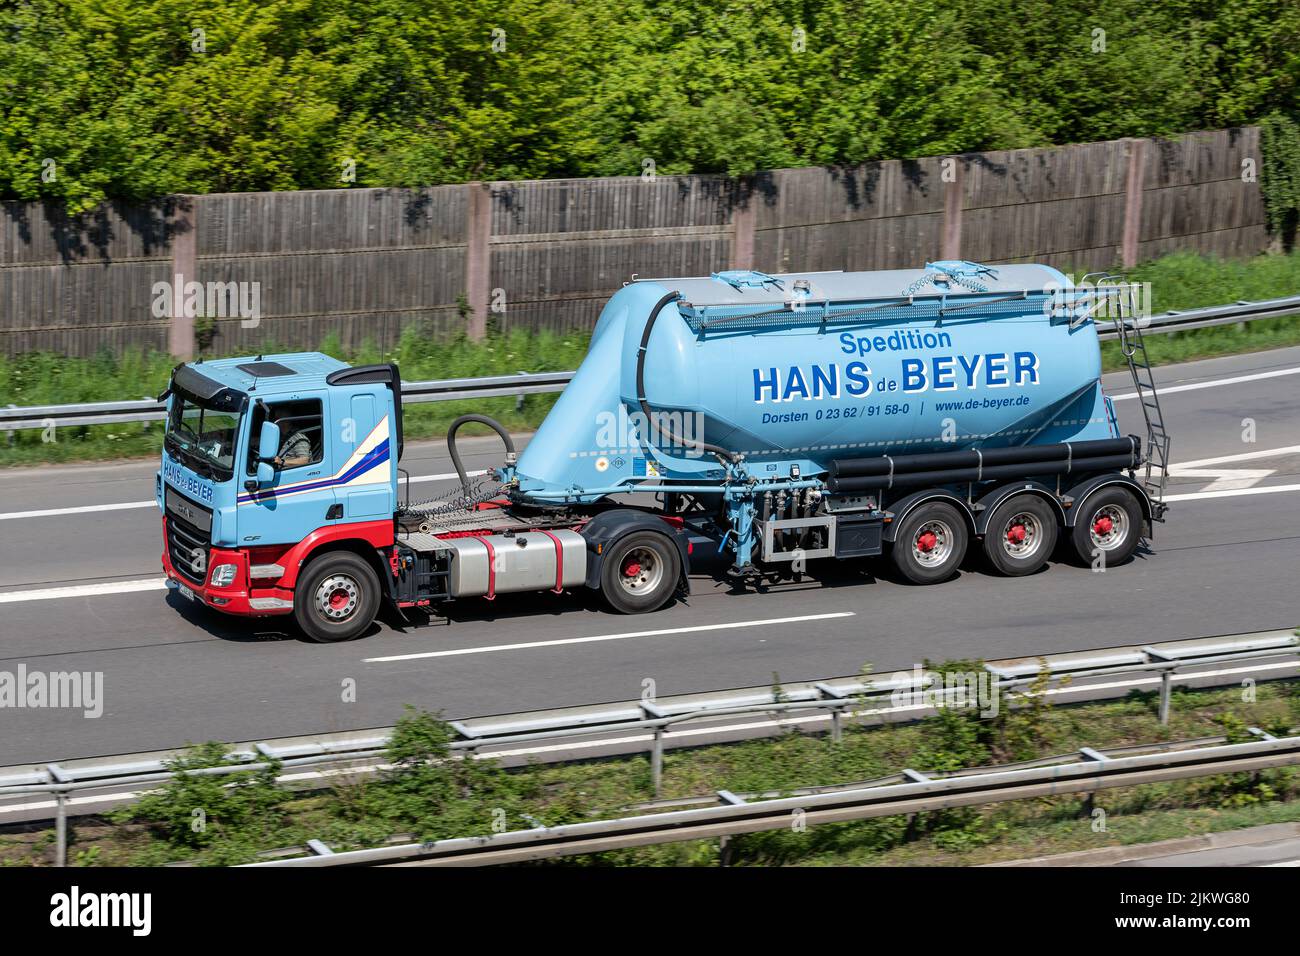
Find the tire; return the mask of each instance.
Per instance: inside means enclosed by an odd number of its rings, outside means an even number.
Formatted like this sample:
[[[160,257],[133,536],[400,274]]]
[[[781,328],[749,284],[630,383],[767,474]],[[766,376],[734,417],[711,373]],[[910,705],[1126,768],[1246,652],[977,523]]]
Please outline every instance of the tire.
[[[969,540],[965,519],[953,505],[942,502],[928,502],[918,506],[903,520],[896,533],[891,555],[894,565],[907,580],[917,584],[931,584],[947,579],[954,574],[964,558]]]
[[[351,552],[340,551],[323,554],[310,561],[299,577],[295,589],[294,616],[302,630],[315,641],[325,643],[344,641],[360,636],[374,621],[379,607],[380,594],[378,578],[372,566],[361,557]]]
[[[1048,503],[1038,495],[1021,494],[1012,496],[996,507],[989,519],[983,541],[983,551],[988,564],[998,573],[1008,576],[1021,576],[1036,572],[1046,564],[1057,544],[1058,534],[1057,515]]]
[[[1072,530],[1071,539],[1075,556],[1083,565],[1091,565],[1095,559],[1094,550],[1104,553],[1105,566],[1119,564],[1131,558],[1140,541],[1143,519],[1142,508],[1133,492],[1124,487],[1112,486],[1103,488],[1088,496],[1083,503],[1083,510],[1076,515],[1076,524]]]
[[[647,613],[661,608],[675,594],[681,574],[681,562],[676,544],[665,535],[651,531],[632,532],[618,540],[605,552],[601,568],[601,589],[606,601],[613,610],[626,614]]]

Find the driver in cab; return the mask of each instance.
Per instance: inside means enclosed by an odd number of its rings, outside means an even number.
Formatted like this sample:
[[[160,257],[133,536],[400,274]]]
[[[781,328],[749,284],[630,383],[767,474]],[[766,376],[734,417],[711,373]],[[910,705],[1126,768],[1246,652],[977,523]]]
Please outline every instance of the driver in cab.
[[[308,464],[312,461],[312,447],[311,440],[306,431],[292,418],[283,418],[276,423],[280,431],[281,443],[278,453],[274,461],[275,466],[280,469],[292,468]]]

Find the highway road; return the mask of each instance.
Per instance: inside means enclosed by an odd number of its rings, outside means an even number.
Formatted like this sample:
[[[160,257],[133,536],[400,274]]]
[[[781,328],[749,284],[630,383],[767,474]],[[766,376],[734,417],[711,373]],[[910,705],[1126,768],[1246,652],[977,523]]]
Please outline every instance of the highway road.
[[[873,575],[871,564],[831,563],[815,580],[741,595],[707,576],[694,576],[690,599],[647,617],[611,615],[593,596],[545,594],[463,602],[452,609],[450,623],[411,629],[384,622],[359,641],[335,645],[310,644],[289,626],[248,623],[222,617],[167,594],[160,584],[160,522],[151,502],[155,462],[11,470],[0,473],[0,671],[89,671],[103,674],[104,714],[90,719],[79,710],[0,709],[0,765],[159,749],[191,741],[250,739],[389,726],[409,703],[463,718],[639,697],[647,679],[664,695],[762,684],[852,674],[868,662],[876,673],[908,668],[924,659],[1005,657],[1293,626],[1300,621],[1300,347],[1157,369],[1177,469],[1170,486],[1172,510],[1149,551],[1102,574],[1060,563],[1028,578],[1000,579],[971,566],[948,583],[923,589]],[[442,443],[410,443],[402,465],[414,476],[413,498],[444,491],[451,468]],[[1106,377],[1127,431],[1143,433],[1126,372]],[[467,444],[469,468],[498,463],[499,445],[486,439]]]
[[[1290,868],[1300,867],[1300,823],[1277,823],[1236,830],[1226,830],[1144,844],[1127,844],[991,864],[992,867],[1100,866],[1145,867],[1267,867]]]

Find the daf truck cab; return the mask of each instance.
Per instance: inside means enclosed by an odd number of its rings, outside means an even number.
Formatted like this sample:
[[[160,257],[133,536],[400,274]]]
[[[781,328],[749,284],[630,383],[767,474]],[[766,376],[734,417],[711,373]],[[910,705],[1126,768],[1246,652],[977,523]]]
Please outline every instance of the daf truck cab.
[[[494,473],[487,495],[453,494],[450,503],[411,509],[398,501],[398,463],[403,449],[401,383],[396,365],[350,366],[317,352],[210,361],[176,366],[166,393],[167,425],[155,492],[163,523],[162,563],[170,588],[184,598],[225,614],[247,617],[293,616],[307,637],[326,643],[363,635],[385,604],[402,615],[454,598],[493,599],[510,591],[600,589],[613,609],[627,613],[656,610],[685,586],[690,542],[681,519],[608,503],[577,507],[535,507],[509,501],[509,466]],[[468,485],[455,445],[455,430],[471,419],[496,428],[514,459],[510,436],[492,420],[472,415],[454,421],[448,440],[452,458]]]
[[[166,394],[167,423],[155,494],[163,515],[163,565],[169,584],[182,596],[230,614],[257,616],[295,613],[305,632],[319,640],[351,635],[353,621],[372,620],[381,598],[381,581],[390,574],[383,553],[393,550],[397,462],[402,446],[400,383],[395,365],[352,367],[323,354],[310,353],[184,364],[176,367]]]

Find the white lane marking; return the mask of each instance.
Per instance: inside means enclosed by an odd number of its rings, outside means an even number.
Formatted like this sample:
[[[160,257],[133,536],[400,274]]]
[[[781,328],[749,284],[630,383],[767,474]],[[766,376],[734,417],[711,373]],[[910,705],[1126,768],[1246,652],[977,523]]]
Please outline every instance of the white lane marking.
[[[1171,470],[1177,468],[1199,468],[1221,464],[1264,458],[1279,457],[1292,454],[1300,454],[1300,445],[1293,445],[1238,454],[1178,463],[1171,466]]]
[[[1209,478],[1213,480],[1203,488],[1203,492],[1211,492],[1235,489],[1247,489],[1273,474],[1276,469],[1261,469],[1193,468],[1174,465],[1169,468],[1169,477]]]
[[[635,734],[628,736],[496,750],[485,754],[473,752],[474,759],[500,759],[506,757],[523,757],[645,743],[654,740],[651,734]],[[784,727],[829,723],[832,718],[827,713],[749,722],[676,729],[671,733],[674,739]],[[285,783],[320,780],[336,776],[390,770],[393,766],[385,763],[352,764],[347,767],[282,774],[278,779]],[[1064,695],[1089,690],[1105,690],[1159,685],[1160,677],[1046,689],[1044,696]],[[1295,662],[1280,662],[1194,673],[1188,677],[1215,677],[1295,668]],[[151,791],[141,790],[82,797],[69,797],[68,804],[93,804],[137,798]],[[56,800],[41,800],[20,804],[0,804],[0,815],[55,808]],[[872,716],[933,709],[924,704],[907,704],[902,706],[865,709],[854,712],[859,716]],[[1300,865],[1298,862],[1269,864],[1275,866]]]
[[[118,510],[137,509],[149,507],[156,507],[156,501],[148,501],[111,504],[14,512],[0,514],[0,520],[22,519]]]
[[[1161,386],[1157,383],[1157,393],[1162,396],[1174,393],[1217,387],[1246,382],[1291,375],[1300,374],[1300,367],[1294,367],[1285,369],[1208,381],[1169,386]],[[1134,392],[1110,396],[1113,401],[1121,401],[1135,398],[1138,393]]]
[[[1275,448],[1172,464],[1169,469],[1170,476],[1210,478],[1215,479],[1201,491],[1212,492],[1253,487],[1261,480],[1275,473],[1276,469],[1246,469],[1216,467],[1225,464],[1265,458],[1279,457],[1300,453],[1300,445]]]
[[[0,513],[0,520],[35,518],[118,510],[139,509],[157,506],[155,500],[146,501],[84,506],[5,513]],[[413,476],[408,480],[412,483],[455,479],[457,476],[454,472],[422,476]],[[467,471],[467,477],[475,477],[487,474],[487,470]],[[399,483],[406,480],[399,475]]]
[[[166,578],[159,577],[120,582],[108,582],[22,591],[0,592],[0,604],[55,599],[111,595],[162,589],[166,587]]]
[[[1290,860],[1288,861],[1260,864],[1265,867],[1300,867],[1300,860]]]
[[[814,615],[745,621],[590,636],[585,637],[476,647],[380,657],[364,659],[363,662],[388,662],[475,654],[621,640],[633,638],[671,635],[832,619],[855,616],[855,612],[836,612]]]
[[[422,476],[413,476],[408,480],[412,483],[454,479],[458,477],[455,472],[441,474]],[[489,473],[487,469],[467,472],[467,477],[475,477],[485,475]],[[403,480],[399,475],[399,482]]]
[[[1198,500],[1237,496],[1293,492],[1300,491],[1300,484],[1270,486],[1246,488],[1229,490],[1209,491],[1170,495],[1165,495],[1162,500],[1166,502]]]

